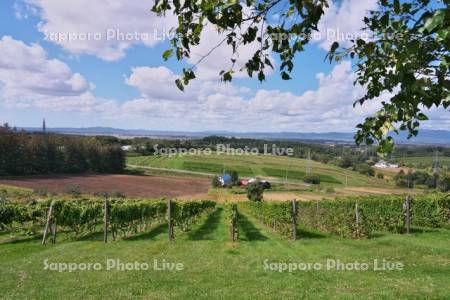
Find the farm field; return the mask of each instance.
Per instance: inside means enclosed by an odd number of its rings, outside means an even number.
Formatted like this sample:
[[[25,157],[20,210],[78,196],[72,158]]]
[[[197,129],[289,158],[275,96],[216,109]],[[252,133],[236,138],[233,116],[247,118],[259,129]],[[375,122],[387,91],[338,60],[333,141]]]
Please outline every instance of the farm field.
[[[399,158],[394,161],[401,163],[399,162],[401,162],[408,166],[409,165],[410,165],[416,168],[431,168],[433,165],[435,159],[434,155],[429,157],[411,157]],[[450,157],[438,157],[438,162],[439,160],[440,167],[445,167],[450,168]]]
[[[208,179],[165,176],[149,176],[127,175],[111,175],[85,174],[83,175],[34,176],[24,176],[12,178],[0,178],[0,184],[19,187],[28,188],[34,190],[44,190],[56,193],[66,193],[69,187],[75,185],[79,187],[81,193],[120,193],[129,197],[199,197],[204,196],[208,193],[209,181]]]
[[[30,298],[37,299],[72,298],[103,299],[108,297],[116,299],[142,298],[150,299],[244,299],[353,298],[357,297],[393,299],[414,298],[428,298],[441,299],[448,298],[448,287],[450,283],[450,243],[448,243],[449,229],[436,229],[414,230],[412,235],[380,233],[371,240],[351,240],[299,228],[300,239],[296,241],[286,240],[264,226],[249,215],[240,213],[238,218],[239,240],[236,244],[229,241],[229,229],[223,207],[219,206],[211,214],[204,216],[188,232],[177,234],[173,242],[167,242],[167,224],[157,225],[145,233],[136,235],[124,240],[104,244],[100,233],[76,239],[60,237],[56,244],[41,245],[38,237],[22,237],[14,242],[10,241],[11,237],[7,233],[0,234],[0,284],[1,298]],[[105,263],[106,259],[134,262],[147,263],[152,266],[149,270],[131,271],[110,270],[62,272],[44,270],[44,262],[47,258],[49,263]],[[307,263],[324,262],[328,259],[338,260],[344,263],[357,261],[370,263],[371,268],[365,271],[319,270],[281,272],[265,268],[267,263],[300,262]],[[373,270],[374,259],[401,262],[405,265],[403,270]],[[183,271],[153,270],[154,259],[158,262],[183,263]]]
[[[194,171],[202,173],[217,174],[227,170],[234,170],[238,172],[241,177],[250,177],[259,176],[270,179],[287,180],[290,182],[301,182],[306,173],[306,171],[309,167],[311,174],[320,175],[322,184],[340,186],[344,185],[362,187],[366,186],[375,187],[380,187],[393,186],[393,184],[380,179],[368,177],[352,171],[340,168],[336,166],[321,163],[297,158],[275,156],[253,155],[236,156],[228,155],[218,155],[200,155],[168,156],[151,156],[127,157],[127,165],[130,167],[147,167],[167,169]]]
[[[279,184],[272,189],[264,191],[264,201],[285,201],[294,199],[301,200],[314,200],[331,199],[341,197],[363,195],[382,195],[405,194],[419,194],[424,192],[417,189],[393,188],[389,187],[385,188],[377,187],[372,188],[368,187],[336,187],[332,189],[312,186],[290,185]],[[210,199],[220,203],[225,202],[234,202],[247,201],[246,189],[240,188],[226,189],[220,188],[215,189],[210,189],[207,199]]]

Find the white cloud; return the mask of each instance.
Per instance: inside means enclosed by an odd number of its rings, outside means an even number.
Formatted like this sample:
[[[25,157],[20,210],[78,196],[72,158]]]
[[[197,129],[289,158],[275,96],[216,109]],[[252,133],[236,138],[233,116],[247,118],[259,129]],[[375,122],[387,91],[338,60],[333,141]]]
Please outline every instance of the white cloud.
[[[201,41],[199,45],[191,47],[191,56],[187,61],[193,65],[202,60],[196,67],[196,74],[198,78],[207,80],[220,78],[219,72],[223,70],[227,71],[231,69],[233,65],[231,58],[236,60],[233,68],[235,72],[234,77],[244,77],[248,76],[246,71],[240,71],[256,51],[260,49],[260,44],[256,41],[252,43],[244,45],[240,45],[237,54],[233,55],[232,48],[224,40],[226,37],[226,32],[218,33],[214,26],[208,23],[201,34],[200,39]],[[236,31],[238,35],[246,31],[250,24],[245,24],[241,29]],[[269,75],[272,71],[269,67],[265,72]],[[275,65],[275,61],[270,57],[272,64]]]
[[[186,98],[178,96],[173,81],[176,75],[165,67],[152,68],[148,67],[133,68],[130,76],[125,79],[127,83],[141,90],[142,98],[126,102],[121,107],[123,115],[134,116],[138,115],[176,120],[180,117],[194,125],[207,124],[215,129],[274,131],[282,129],[308,131],[326,131],[338,126],[340,130],[351,130],[356,123],[355,117],[361,121],[363,117],[375,111],[376,102],[367,109],[353,109],[353,102],[362,96],[364,92],[362,88],[353,86],[354,77],[350,62],[344,62],[336,66],[328,75],[320,73],[316,76],[319,84],[318,89],[308,91],[300,95],[278,90],[259,90],[253,94],[246,89],[242,89],[230,84],[224,84],[215,80],[198,80],[191,86]]]
[[[121,102],[116,100],[104,99],[95,96],[92,85],[80,74],[73,72],[68,65],[59,60],[48,58],[44,49],[36,44],[27,45],[10,37],[3,37],[0,41],[0,103],[7,109],[38,109],[49,112],[57,111],[73,121],[80,116],[89,116],[93,126],[107,124],[117,127],[137,127],[178,130],[208,130],[221,129],[241,131],[340,131],[354,130],[354,126],[379,108],[379,101],[369,101],[363,106],[353,107],[353,103],[364,94],[364,88],[353,85],[354,75],[350,62],[345,61],[335,66],[329,74],[317,73],[318,88],[299,94],[286,91],[261,89],[253,92],[247,88],[214,80],[198,79],[188,86],[186,94],[179,92],[174,85],[175,73],[165,67],[134,67],[125,79],[125,83],[137,89],[142,94],[139,98]],[[441,128],[450,128],[450,121],[448,111],[432,110],[433,121],[423,124],[428,127],[432,124]],[[390,95],[382,95],[386,98]]]
[[[94,1],[88,0],[67,1],[53,0],[24,0],[27,7],[31,8],[32,13],[37,14],[43,21],[37,26],[40,31],[49,35],[59,33],[59,37],[64,37],[60,34],[73,33],[78,34],[75,40],[70,41],[60,38],[55,39],[56,35],[50,35],[51,41],[59,45],[69,52],[76,55],[85,54],[94,55],[102,59],[109,61],[117,60],[124,57],[127,49],[134,45],[141,44],[151,47],[160,42],[165,30],[169,30],[173,23],[173,17],[160,18],[150,10],[153,5],[153,0],[130,1],[122,0],[98,0]],[[134,35],[135,32],[139,33],[139,37],[128,40],[126,36],[119,34],[112,35],[117,30],[121,33]],[[90,40],[83,40],[82,34],[88,34],[92,35]],[[17,10],[19,15],[23,15],[22,10]],[[111,34],[108,38],[108,31]]]
[[[81,74],[73,72],[68,65],[59,60],[48,58],[44,49],[38,44],[29,45],[5,35],[0,41],[0,103],[6,108],[12,109],[37,108],[51,111],[68,112],[79,112],[87,114],[98,113],[109,114],[116,112],[118,106],[115,101],[95,97],[92,92],[94,85],[88,82]]]
[[[125,83],[138,89],[141,93],[143,97],[177,101],[182,100],[186,100],[193,96],[191,91],[194,89],[192,85],[198,85],[198,82],[194,82],[190,85],[186,87],[186,91],[184,93],[175,87],[175,81],[179,76],[175,74],[172,71],[165,67],[161,66],[162,67],[138,67],[132,68],[132,72],[129,77],[125,79]]]
[[[90,92],[91,86],[81,74],[72,72],[68,66],[60,60],[47,58],[45,50],[37,44],[27,45],[8,36],[4,36],[0,41],[0,81],[2,84],[2,96],[5,101],[13,102],[16,101],[29,101],[46,98],[69,97],[76,97]]]
[[[377,8],[377,0],[344,0],[339,4],[335,1],[329,1],[329,7],[325,11],[324,15],[319,23],[320,39],[317,41],[320,47],[327,51],[329,50],[332,43],[338,41],[341,45],[348,46],[349,44],[349,38],[346,36],[363,37],[363,31],[361,30],[364,26],[363,19],[369,11]]]

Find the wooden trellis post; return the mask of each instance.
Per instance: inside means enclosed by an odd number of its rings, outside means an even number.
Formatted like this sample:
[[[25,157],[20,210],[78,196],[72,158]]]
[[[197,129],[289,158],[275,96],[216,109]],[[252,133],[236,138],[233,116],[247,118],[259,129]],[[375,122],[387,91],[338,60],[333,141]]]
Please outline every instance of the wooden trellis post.
[[[53,245],[54,244],[56,243],[57,224],[56,220],[53,220],[52,238],[51,240]]]
[[[405,220],[406,234],[410,234],[411,220],[411,198],[409,195],[406,197],[405,204]]]
[[[320,222],[320,207],[319,200],[317,200],[316,203],[316,224],[317,226]]]
[[[172,241],[174,238],[173,226],[172,219],[172,202],[170,198],[168,201],[167,209],[168,223],[168,237],[169,241]]]
[[[231,225],[231,238],[234,243],[237,239],[237,208],[236,204],[232,204],[232,208]]]
[[[104,239],[104,243],[107,243],[108,239],[108,235],[109,217],[109,211],[108,198],[105,197],[104,206]]]
[[[359,237],[360,237],[360,216],[358,204],[357,202],[355,205],[355,215],[356,231],[356,236]]]
[[[45,245],[48,234],[51,229],[53,215],[53,211],[54,201],[52,201],[50,205],[47,217],[46,224],[44,231],[43,237],[42,240],[42,245]]]
[[[293,201],[292,199],[292,240],[296,240],[297,238],[297,203],[295,198]]]

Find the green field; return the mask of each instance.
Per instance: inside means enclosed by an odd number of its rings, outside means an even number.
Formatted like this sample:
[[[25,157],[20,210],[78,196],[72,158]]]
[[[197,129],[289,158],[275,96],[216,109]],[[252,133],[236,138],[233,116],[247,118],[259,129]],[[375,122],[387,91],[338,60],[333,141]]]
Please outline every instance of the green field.
[[[435,157],[431,156],[429,157],[411,157],[399,158],[395,160],[396,162],[403,163],[407,166],[411,166],[417,168],[430,168],[432,167],[435,160]],[[440,167],[443,167],[450,168],[450,157],[439,157],[438,160]]]
[[[449,229],[417,230],[410,236],[382,233],[369,240],[350,240],[300,229],[301,240],[293,242],[280,237],[247,215],[239,215],[239,242],[229,243],[229,233],[222,206],[204,218],[188,232],[177,235],[175,241],[168,243],[166,225],[162,224],[143,234],[107,244],[102,243],[100,234],[77,239],[58,238],[57,244],[42,246],[38,237],[9,242],[9,234],[0,234],[0,297],[8,299],[104,298],[127,299],[136,297],[148,299],[239,299],[358,298],[384,298],[388,299],[415,298],[443,299],[449,297],[450,275],[450,256]],[[318,263],[325,266],[327,259],[348,263],[357,261],[370,264],[369,270],[320,270],[281,272],[264,269],[265,263]],[[104,269],[97,271],[57,272],[43,269],[46,258],[51,263],[101,263]],[[106,271],[106,258],[128,262],[149,263],[152,267],[147,271]],[[403,270],[383,271],[373,271],[374,259],[400,262],[405,265]],[[155,258],[159,264],[163,261],[183,264],[184,269],[180,271],[162,271],[152,270]]]
[[[184,170],[191,171],[215,174],[228,170],[234,170],[238,172],[241,177],[252,177],[257,176],[275,178],[282,180],[295,181],[301,181],[309,168],[311,174],[316,174],[320,176],[323,183],[329,184],[342,185],[347,183],[350,186],[357,186],[384,187],[389,184],[382,180],[365,176],[353,171],[340,168],[335,166],[314,161],[309,161],[304,159],[275,156],[251,155],[240,156],[224,155],[186,155],[182,156],[149,156],[127,157],[127,166],[137,166],[159,168]]]

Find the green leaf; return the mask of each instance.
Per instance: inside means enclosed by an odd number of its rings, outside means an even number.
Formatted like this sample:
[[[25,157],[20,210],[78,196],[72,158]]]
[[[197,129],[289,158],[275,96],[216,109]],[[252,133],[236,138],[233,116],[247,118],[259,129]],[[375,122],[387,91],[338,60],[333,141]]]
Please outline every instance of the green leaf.
[[[227,81],[231,82],[232,78],[231,72],[229,71],[227,72],[226,72],[222,75],[222,79],[224,82],[228,82]]]
[[[179,90],[184,91],[184,87],[182,81],[180,79],[176,79],[175,81],[176,85]]]
[[[389,23],[389,13],[385,13],[381,18],[380,21],[383,26],[383,27],[387,27]]]
[[[421,113],[420,112],[417,116],[417,118],[418,120],[423,121],[428,120],[428,118],[425,114]]]
[[[282,79],[285,80],[290,80],[291,78],[288,73],[287,73],[283,71],[281,74]]]
[[[338,42],[334,42],[331,47],[330,52],[330,53],[334,53],[337,49],[339,47],[339,43]]]
[[[260,71],[258,74],[258,80],[261,81],[261,82],[265,80],[265,76],[263,71]]]
[[[398,0],[394,0],[393,4],[394,8],[394,12],[397,14],[401,13],[400,12],[400,1]]]
[[[173,49],[169,49],[165,51],[164,50],[162,57],[163,55],[163,59],[166,61],[171,57],[173,53]]]
[[[443,10],[437,10],[433,15],[432,17],[428,18],[423,27],[427,32],[431,32],[437,27],[442,25],[445,19],[445,11]]]

